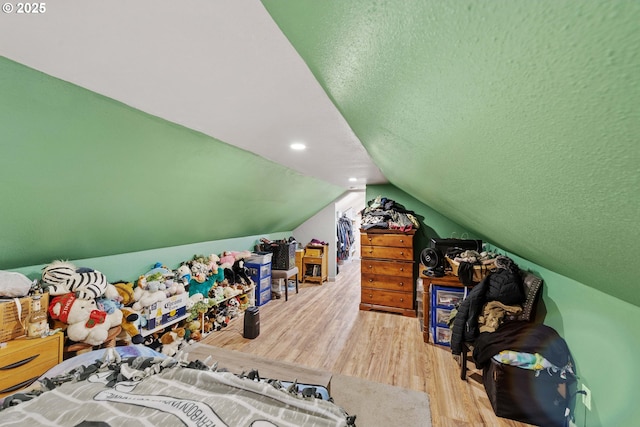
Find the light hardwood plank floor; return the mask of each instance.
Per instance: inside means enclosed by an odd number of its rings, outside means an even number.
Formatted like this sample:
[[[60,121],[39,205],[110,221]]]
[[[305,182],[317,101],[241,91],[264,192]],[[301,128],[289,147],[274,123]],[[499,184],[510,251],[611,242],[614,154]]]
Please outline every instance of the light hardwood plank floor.
[[[424,343],[418,319],[390,313],[359,310],[360,294],[360,260],[352,260],[341,266],[336,281],[322,284],[300,284],[300,294],[290,292],[288,301],[279,298],[260,307],[260,335],[252,340],[243,338],[243,318],[235,319],[223,330],[209,334],[202,343],[235,350],[267,358],[295,363],[310,367],[425,392],[429,395],[433,427],[457,426],[519,427],[528,425],[495,416],[477,373],[472,373],[466,382],[459,379],[459,368],[448,348]]]

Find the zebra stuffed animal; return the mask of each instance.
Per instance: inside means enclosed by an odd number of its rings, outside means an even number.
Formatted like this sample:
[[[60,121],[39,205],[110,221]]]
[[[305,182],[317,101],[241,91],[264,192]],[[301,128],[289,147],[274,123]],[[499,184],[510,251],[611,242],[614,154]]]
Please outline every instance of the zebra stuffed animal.
[[[78,268],[70,262],[62,261],[55,261],[43,268],[42,277],[43,284],[48,287],[48,291],[50,295],[55,296],[72,292],[76,294],[77,298],[86,300],[97,298],[105,294],[109,285],[106,276],[99,271],[88,268]]]

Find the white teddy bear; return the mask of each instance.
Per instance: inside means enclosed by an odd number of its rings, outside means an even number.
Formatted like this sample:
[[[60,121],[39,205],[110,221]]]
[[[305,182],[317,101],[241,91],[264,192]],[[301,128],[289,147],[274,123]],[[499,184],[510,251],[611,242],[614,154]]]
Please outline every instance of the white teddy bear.
[[[103,344],[107,339],[110,328],[121,324],[122,320],[122,312],[119,310],[111,314],[97,309],[96,301],[92,299],[88,300],[78,298],[72,293],[67,294],[54,297],[49,306],[49,313],[51,317],[67,324],[66,332],[69,339],[73,341],[86,343],[93,346]]]
[[[147,282],[145,276],[140,276],[138,281],[137,286],[134,290],[134,299],[135,301],[132,307],[135,311],[142,311],[142,309],[148,307],[157,302],[164,301],[167,297],[165,291],[159,289],[155,282]]]

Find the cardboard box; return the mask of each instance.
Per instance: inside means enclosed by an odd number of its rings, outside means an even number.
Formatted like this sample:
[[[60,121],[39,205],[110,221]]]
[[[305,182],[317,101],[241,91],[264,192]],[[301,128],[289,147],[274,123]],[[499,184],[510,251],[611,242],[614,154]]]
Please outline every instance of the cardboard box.
[[[182,294],[174,295],[162,301],[153,304],[144,310],[143,313],[147,319],[146,329],[154,329],[165,324],[167,324],[182,316],[186,315],[186,307],[188,299],[188,293],[184,293]]]
[[[29,295],[25,297],[18,298],[21,309],[20,317],[18,314],[18,308],[13,299],[4,299],[0,300],[0,342],[6,342],[26,334],[23,324],[26,326],[26,320],[31,313],[32,303],[32,299]],[[44,293],[41,297],[41,309],[47,311],[49,300],[49,293]]]

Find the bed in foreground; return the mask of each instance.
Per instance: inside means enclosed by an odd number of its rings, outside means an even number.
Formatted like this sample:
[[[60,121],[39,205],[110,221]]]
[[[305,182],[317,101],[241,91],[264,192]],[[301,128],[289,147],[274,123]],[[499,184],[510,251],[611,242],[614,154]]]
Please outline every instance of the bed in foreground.
[[[88,353],[66,361],[43,376],[39,384],[43,390],[9,396],[4,403],[5,408],[0,414],[3,426],[126,426],[137,425],[153,427],[160,426],[251,426],[256,427],[279,426],[344,426],[355,425],[354,418],[313,387],[303,387],[274,380],[259,379],[255,374],[247,375],[219,371],[203,362],[188,362],[179,357],[171,358],[159,354],[127,356],[129,349],[117,348]]]

